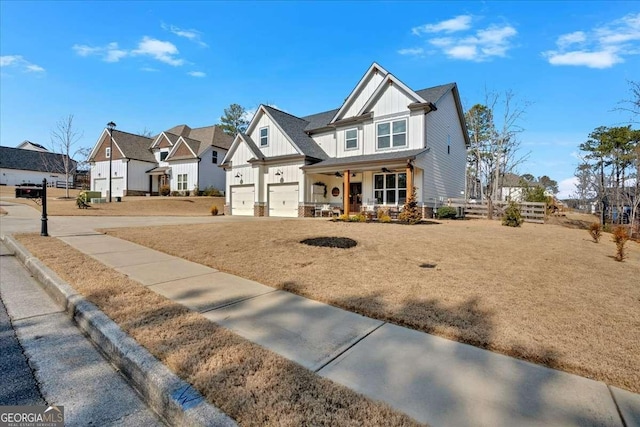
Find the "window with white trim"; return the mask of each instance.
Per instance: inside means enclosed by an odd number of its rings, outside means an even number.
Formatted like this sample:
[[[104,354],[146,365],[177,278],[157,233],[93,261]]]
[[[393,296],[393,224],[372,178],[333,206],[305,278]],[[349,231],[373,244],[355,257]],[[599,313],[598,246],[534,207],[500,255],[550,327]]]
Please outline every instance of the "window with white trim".
[[[160,161],[164,161],[167,157],[169,153],[168,151],[162,151],[160,154]]]
[[[406,173],[401,173],[374,174],[374,196],[377,204],[394,205],[404,204],[406,200],[406,187],[407,183],[406,178]]]
[[[187,190],[187,174],[178,174],[177,177],[177,187],[178,191]]]
[[[212,162],[213,164],[217,164],[218,160],[218,155],[217,151],[213,150],[212,153]]]
[[[110,158],[111,156],[111,149],[110,147],[106,147],[105,150],[105,156],[106,158]]]
[[[378,123],[376,128],[377,130],[377,149],[386,149],[394,147],[402,147],[407,145],[407,120],[405,119]]]
[[[357,149],[358,147],[358,128],[353,128],[355,129],[351,129],[345,130],[345,148],[346,150]]]
[[[269,141],[269,128],[267,127],[263,127],[262,129],[261,127],[259,131],[260,135],[260,147],[264,147],[268,146]]]

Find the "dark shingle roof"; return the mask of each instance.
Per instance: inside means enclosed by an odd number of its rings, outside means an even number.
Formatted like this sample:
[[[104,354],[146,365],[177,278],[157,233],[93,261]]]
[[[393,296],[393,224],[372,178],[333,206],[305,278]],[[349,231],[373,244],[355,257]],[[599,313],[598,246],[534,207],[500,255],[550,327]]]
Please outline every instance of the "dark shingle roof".
[[[114,141],[123,153],[126,158],[156,163],[156,160],[154,156],[148,148],[152,142],[151,138],[146,137],[117,130],[113,130],[113,135]]]
[[[264,106],[271,116],[278,124],[282,129],[292,140],[302,152],[306,156],[317,159],[325,159],[329,157],[306,132],[305,134],[305,129],[310,122],[281,111],[269,106]]]
[[[183,124],[172,127],[171,129],[167,130],[167,132],[180,136],[188,136],[191,129],[190,127],[184,124]]]
[[[64,156],[60,154],[8,147],[0,146],[0,167],[8,169],[26,170],[57,173],[64,173]],[[72,160],[72,170],[75,170],[76,165],[76,161]]]
[[[245,141],[252,152],[255,155],[258,160],[264,159],[264,157],[254,141],[253,141],[251,137],[243,133],[239,133],[240,137]]]
[[[450,83],[446,84],[437,86],[416,91],[417,94],[428,102],[435,104],[441,97],[455,86],[455,83]]]
[[[322,128],[327,126],[331,121],[339,109],[331,110],[303,117],[301,117],[309,123],[305,129],[306,132],[316,129]]]
[[[366,163],[378,161],[391,161],[412,158],[423,152],[427,151],[429,149],[421,148],[422,149],[406,150],[373,154],[367,155],[355,156],[336,158],[330,158],[310,166],[305,166],[304,169],[309,169],[339,166],[347,164]]]

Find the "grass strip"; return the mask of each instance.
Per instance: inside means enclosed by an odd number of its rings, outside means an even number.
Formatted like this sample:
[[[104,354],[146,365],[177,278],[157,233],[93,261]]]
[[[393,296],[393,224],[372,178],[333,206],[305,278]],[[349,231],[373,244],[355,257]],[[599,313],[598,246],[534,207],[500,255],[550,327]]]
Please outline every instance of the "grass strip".
[[[22,234],[15,236],[27,249],[100,309],[140,344],[181,378],[190,383],[210,402],[244,426],[355,425],[411,426],[420,425],[406,415],[396,411],[384,403],[372,400],[322,377],[211,322],[199,314],[156,293],[71,247],[58,239],[44,239],[35,234]]]

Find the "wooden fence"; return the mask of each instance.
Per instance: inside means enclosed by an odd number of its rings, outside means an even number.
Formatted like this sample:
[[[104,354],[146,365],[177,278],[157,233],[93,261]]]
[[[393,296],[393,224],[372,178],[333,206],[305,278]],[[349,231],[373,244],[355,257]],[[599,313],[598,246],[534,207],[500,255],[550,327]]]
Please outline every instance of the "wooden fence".
[[[448,199],[448,206],[464,209],[464,215],[473,218],[488,218],[488,203],[485,201],[474,201],[473,203],[468,200],[462,199]],[[520,208],[522,216],[525,222],[540,223],[544,223],[546,215],[546,204],[541,202],[521,202],[517,203]],[[506,208],[510,202],[493,202],[493,219],[501,219]]]

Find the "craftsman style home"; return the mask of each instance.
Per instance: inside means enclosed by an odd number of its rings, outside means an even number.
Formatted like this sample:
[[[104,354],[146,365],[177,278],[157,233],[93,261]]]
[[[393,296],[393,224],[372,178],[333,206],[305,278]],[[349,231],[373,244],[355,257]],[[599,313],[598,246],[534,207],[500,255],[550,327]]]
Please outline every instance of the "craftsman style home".
[[[225,175],[218,165],[231,145],[232,137],[226,134],[217,125],[192,129],[185,125],[178,125],[151,138],[116,130],[112,131],[113,140],[111,142],[108,128],[104,130],[90,154],[91,170],[91,191],[101,191],[105,197],[109,190],[109,171],[111,167],[111,190],[113,196],[159,194],[163,187],[168,187],[169,191],[184,194],[209,187],[225,190]]]
[[[340,211],[347,214],[382,206],[395,207],[403,205],[411,188],[416,187],[418,201],[425,217],[448,198],[460,197],[464,192],[465,180],[466,150],[469,142],[457,85],[452,83],[415,91],[379,65],[374,62],[339,108],[299,118],[264,104],[258,108],[246,131],[237,135],[221,165],[226,171],[226,198],[225,213],[235,215],[296,217],[316,215],[321,207]]]

